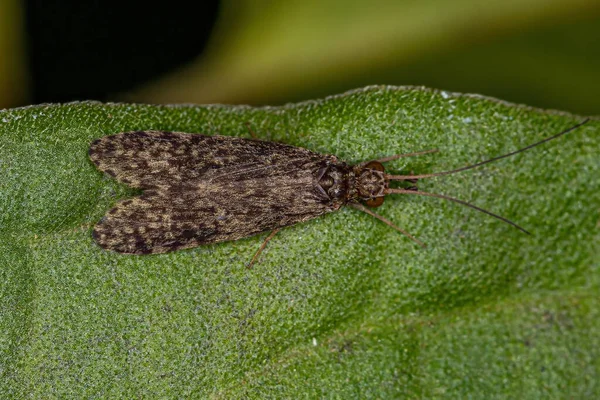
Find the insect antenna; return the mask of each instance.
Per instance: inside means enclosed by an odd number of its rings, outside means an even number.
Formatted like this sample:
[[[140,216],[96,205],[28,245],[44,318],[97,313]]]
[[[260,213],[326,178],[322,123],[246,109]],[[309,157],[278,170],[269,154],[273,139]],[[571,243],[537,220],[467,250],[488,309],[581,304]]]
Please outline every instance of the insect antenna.
[[[384,192],[387,194],[410,194],[438,198],[447,200],[461,204],[491,216],[511,225],[516,228],[527,234],[531,235],[532,234],[517,224],[503,217],[484,209],[462,200],[448,196],[440,194],[425,192],[415,190],[399,189],[393,188],[389,188]]]
[[[552,136],[512,152],[499,156],[471,165],[452,170],[429,174],[411,175],[385,175],[387,180],[410,181],[414,181],[420,179],[448,175],[476,168],[483,165],[509,157],[528,150],[544,143],[558,138],[580,127],[588,122],[589,117],[581,122]],[[462,200],[445,195],[420,191],[413,189],[387,188],[384,194],[408,194],[439,198],[454,202],[468,207],[489,215],[514,227],[527,234],[532,234],[522,227],[506,218]],[[391,222],[367,209],[361,205],[351,205],[354,207],[371,215],[407,236],[422,246],[425,246],[419,241],[406,232],[392,224]],[[402,157],[426,154],[437,152],[437,149],[402,155],[396,155],[377,160],[381,162],[391,161],[396,159]]]
[[[499,156],[487,160],[471,165],[448,171],[444,171],[436,173],[416,175],[386,175],[386,178],[390,180],[410,180],[427,178],[448,175],[472,169],[505,158],[512,156],[525,151],[549,141],[556,139],[580,127],[588,122],[590,118],[586,118],[585,120],[559,133],[527,146],[515,151]],[[390,160],[384,159],[385,161],[389,161],[395,159],[393,155]]]

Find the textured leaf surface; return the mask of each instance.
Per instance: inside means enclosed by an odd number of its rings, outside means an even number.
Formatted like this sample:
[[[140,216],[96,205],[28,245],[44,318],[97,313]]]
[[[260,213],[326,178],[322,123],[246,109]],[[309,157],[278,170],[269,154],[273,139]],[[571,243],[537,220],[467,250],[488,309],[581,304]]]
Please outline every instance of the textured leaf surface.
[[[373,218],[349,209],[283,230],[271,242],[252,271],[245,267],[265,235],[157,256],[120,255],[102,250],[91,240],[91,228],[113,204],[135,192],[98,172],[87,157],[88,143],[101,136],[128,130],[151,129],[248,136],[247,122],[261,139],[283,142],[357,162],[395,153],[440,148],[439,154],[395,161],[388,166],[391,171],[437,171],[458,167],[522,147],[576,123],[581,117],[526,108],[484,98],[409,88],[374,87],[327,99],[274,108],[167,106],[85,103],[40,106],[0,111],[0,395],[45,398],[268,397],[475,397],[592,397],[600,395],[600,303],[598,299],[600,255],[600,122],[596,119],[559,140],[513,158],[461,174],[419,182],[421,189],[456,196],[508,217],[534,233],[530,237],[481,213],[434,199],[403,196],[390,197],[378,211],[428,244],[424,250]]]

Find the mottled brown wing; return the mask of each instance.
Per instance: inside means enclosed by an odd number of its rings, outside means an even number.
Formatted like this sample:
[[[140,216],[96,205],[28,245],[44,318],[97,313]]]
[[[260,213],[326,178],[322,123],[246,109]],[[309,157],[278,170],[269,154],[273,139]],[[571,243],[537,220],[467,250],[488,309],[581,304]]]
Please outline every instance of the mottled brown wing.
[[[137,188],[150,188],[175,185],[205,179],[243,179],[271,175],[278,172],[272,167],[287,164],[302,160],[318,160],[327,157],[303,148],[273,142],[261,141],[232,137],[157,131],[136,131],[107,136],[94,140],[89,149],[89,157],[99,169],[120,181]]]
[[[93,234],[100,247],[122,253],[135,254],[161,253],[198,246],[204,244],[238,239],[311,219],[336,209],[322,191],[317,188],[314,172],[322,166],[322,162],[306,161],[280,166],[279,173],[266,177],[237,180],[197,180],[191,183],[171,186],[167,189],[148,190],[140,196],[119,202],[95,227]]]

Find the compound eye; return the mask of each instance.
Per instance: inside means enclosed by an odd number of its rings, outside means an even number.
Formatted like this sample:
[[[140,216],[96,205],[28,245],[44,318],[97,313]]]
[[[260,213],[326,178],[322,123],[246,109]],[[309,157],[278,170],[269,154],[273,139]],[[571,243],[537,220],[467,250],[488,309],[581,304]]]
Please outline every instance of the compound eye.
[[[375,208],[381,206],[384,202],[384,198],[383,196],[381,197],[372,198],[366,201],[365,203],[368,207]]]
[[[375,170],[382,172],[386,171],[385,170],[384,166],[379,162],[377,161],[372,161],[368,163],[367,163],[364,168]]]

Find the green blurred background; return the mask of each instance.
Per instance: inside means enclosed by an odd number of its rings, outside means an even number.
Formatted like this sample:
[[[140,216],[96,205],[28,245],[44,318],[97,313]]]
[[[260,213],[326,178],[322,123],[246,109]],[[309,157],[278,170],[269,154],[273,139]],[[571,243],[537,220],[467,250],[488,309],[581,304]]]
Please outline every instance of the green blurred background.
[[[475,93],[539,107],[565,110],[581,114],[600,114],[600,2],[587,0],[409,0],[397,1],[375,0],[279,0],[183,2],[172,1],[157,5],[145,2],[91,1],[66,0],[57,5],[53,2],[0,0],[0,108],[47,102],[62,102],[76,100],[129,101],[152,103],[184,103],[277,104],[320,97],[371,84],[422,85],[458,92]]]

